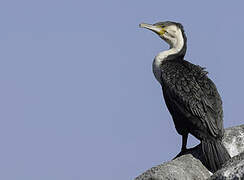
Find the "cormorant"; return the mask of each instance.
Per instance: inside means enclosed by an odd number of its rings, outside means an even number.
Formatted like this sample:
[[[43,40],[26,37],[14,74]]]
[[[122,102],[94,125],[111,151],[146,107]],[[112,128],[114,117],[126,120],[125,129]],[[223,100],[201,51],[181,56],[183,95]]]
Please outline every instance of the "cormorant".
[[[161,85],[166,105],[173,119],[177,131],[182,137],[182,145],[181,152],[187,152],[187,147],[186,149],[188,134],[190,133],[201,141],[201,146],[203,154],[205,160],[204,164],[210,171],[215,172],[221,167],[223,163],[230,159],[230,156],[226,149],[222,143],[222,138],[224,134],[223,123],[223,118],[222,101],[214,83],[208,78],[207,73],[202,67],[193,64],[185,60],[184,59],[187,47],[186,43],[187,39],[182,24],[174,22],[167,21],[165,22],[159,22],[153,25],[144,23],[140,24],[140,27],[149,29],[159,35],[159,37],[166,41],[169,45],[170,49],[159,53],[155,58],[153,62],[153,72],[157,80]]]

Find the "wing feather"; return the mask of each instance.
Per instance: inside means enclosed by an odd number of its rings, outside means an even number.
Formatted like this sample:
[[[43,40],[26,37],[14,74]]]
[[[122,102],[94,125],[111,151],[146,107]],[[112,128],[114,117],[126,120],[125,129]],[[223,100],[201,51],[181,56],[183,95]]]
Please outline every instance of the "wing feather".
[[[217,137],[221,131],[221,127],[219,127],[218,120],[218,108],[216,109],[212,99],[210,97],[206,92],[206,91],[198,79],[199,78],[207,78],[206,72],[199,72],[200,74],[194,74],[194,71],[180,72],[183,71],[187,71],[183,68],[179,68],[179,64],[177,67],[179,72],[173,72],[174,76],[168,78],[164,78],[165,74],[162,70],[162,78],[163,82],[168,101],[168,106],[172,106],[170,112],[174,111],[172,107],[176,108],[180,111],[186,113],[190,113],[196,119],[200,120],[201,126],[206,128],[212,136]],[[175,74],[180,74],[185,76],[183,77],[177,77]],[[193,124],[196,124],[196,122],[189,122]],[[192,121],[193,117],[188,120]],[[168,73],[167,76],[171,76]],[[172,78],[173,77],[173,81]]]

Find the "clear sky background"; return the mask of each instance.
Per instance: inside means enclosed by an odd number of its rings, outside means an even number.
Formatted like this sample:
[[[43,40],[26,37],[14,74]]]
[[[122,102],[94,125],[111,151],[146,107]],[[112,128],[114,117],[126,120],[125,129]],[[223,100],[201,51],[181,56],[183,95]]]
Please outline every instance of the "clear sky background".
[[[121,180],[132,179],[149,168],[172,159],[180,150],[182,137],[177,134],[162,97],[161,88],[154,78],[151,67],[154,56],[160,51],[169,48],[157,35],[145,29],[139,29],[138,24],[142,22],[152,23],[168,20],[180,22],[184,25],[188,40],[188,48],[186,59],[196,64],[206,67],[209,72],[209,77],[215,82],[223,99],[224,105],[224,123],[225,127],[235,126],[243,123],[244,61],[243,53],[244,29],[243,21],[244,13],[243,9],[244,5],[243,1],[214,1],[210,0],[200,1],[191,0],[187,1],[173,1],[155,0],[151,1],[111,0],[100,1],[96,0],[44,0],[40,1],[30,0],[2,0],[0,4],[0,179],[7,180],[81,180],[88,179]],[[198,141],[191,137],[189,141],[189,146],[197,145]]]

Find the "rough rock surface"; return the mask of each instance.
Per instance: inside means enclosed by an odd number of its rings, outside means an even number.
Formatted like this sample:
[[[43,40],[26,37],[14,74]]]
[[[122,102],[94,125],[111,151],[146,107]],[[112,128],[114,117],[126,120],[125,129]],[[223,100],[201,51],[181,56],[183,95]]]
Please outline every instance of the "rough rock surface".
[[[223,141],[224,145],[227,149],[231,157],[233,157],[239,154],[244,151],[244,125],[240,125],[240,126],[233,127],[225,129],[225,133]]]
[[[242,152],[242,153],[234,157],[230,160],[224,164],[223,168],[219,170],[210,177],[209,180],[243,180],[244,178],[244,152]]]
[[[202,180],[207,179],[211,175],[209,171],[205,168],[199,160],[194,158],[191,154],[187,154],[189,155],[184,155],[180,157],[166,163],[157,166],[152,168],[145,172],[141,175],[136,178],[135,180]]]
[[[202,160],[202,155],[200,146],[199,145],[195,147],[190,149],[186,153],[182,154],[178,154],[174,160],[167,162],[152,168],[148,170],[141,175],[136,178],[135,180],[179,180],[189,180],[200,179],[198,180],[210,178],[211,173],[205,168],[201,162]],[[240,125],[242,126],[238,126],[225,129],[225,135],[223,141],[224,144],[231,156],[231,157],[235,156],[235,157],[226,163],[221,170],[217,171],[212,177],[211,175],[211,180],[221,180],[240,179],[244,179],[244,153],[240,153],[244,151],[244,125]],[[235,155],[241,154],[238,156]]]

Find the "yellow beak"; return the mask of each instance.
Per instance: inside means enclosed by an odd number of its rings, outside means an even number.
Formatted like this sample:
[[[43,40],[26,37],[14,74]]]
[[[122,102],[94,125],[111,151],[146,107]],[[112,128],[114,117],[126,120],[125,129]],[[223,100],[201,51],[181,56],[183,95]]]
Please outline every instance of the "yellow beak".
[[[145,28],[151,30],[159,35],[163,35],[165,32],[165,28],[160,27],[162,26],[151,25],[151,24],[142,23],[138,25],[140,26],[138,27]]]

